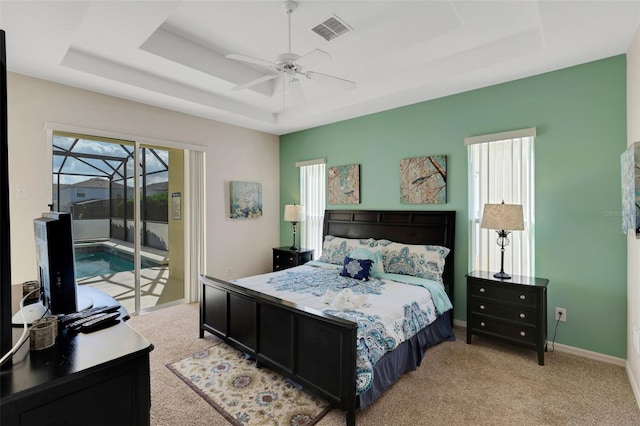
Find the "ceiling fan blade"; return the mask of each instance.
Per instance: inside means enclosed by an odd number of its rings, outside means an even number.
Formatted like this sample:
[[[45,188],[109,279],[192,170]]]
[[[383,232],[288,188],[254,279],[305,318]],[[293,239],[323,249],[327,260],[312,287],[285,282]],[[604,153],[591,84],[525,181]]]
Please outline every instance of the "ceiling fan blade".
[[[296,62],[300,63],[301,65],[306,67],[314,65],[323,62],[323,61],[331,59],[331,55],[328,53],[320,49],[315,49],[300,57]]]
[[[300,81],[296,78],[290,78],[289,81],[289,89],[291,93],[292,98],[295,104],[300,104],[306,101],[302,88]]]
[[[238,61],[250,63],[264,66],[269,67],[274,67],[276,64],[270,61],[265,60],[258,58],[243,55],[239,54],[227,54],[226,58]]]
[[[346,89],[353,89],[356,87],[356,83],[352,81],[329,75],[311,71],[305,73],[305,76],[310,79],[316,81],[323,83],[334,85],[334,86]]]
[[[248,82],[234,87],[231,89],[237,91],[245,89],[261,83],[275,78],[277,77],[277,73],[276,75],[266,75]]]

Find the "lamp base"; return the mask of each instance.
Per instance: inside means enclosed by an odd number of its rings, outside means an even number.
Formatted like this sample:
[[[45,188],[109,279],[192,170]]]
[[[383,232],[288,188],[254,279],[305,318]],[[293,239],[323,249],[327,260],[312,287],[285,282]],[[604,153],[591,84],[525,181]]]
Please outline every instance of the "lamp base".
[[[291,246],[289,249],[292,251],[297,251],[300,249],[296,246]]]
[[[508,274],[504,272],[499,272],[494,274],[494,277],[500,279],[511,279],[511,276]]]

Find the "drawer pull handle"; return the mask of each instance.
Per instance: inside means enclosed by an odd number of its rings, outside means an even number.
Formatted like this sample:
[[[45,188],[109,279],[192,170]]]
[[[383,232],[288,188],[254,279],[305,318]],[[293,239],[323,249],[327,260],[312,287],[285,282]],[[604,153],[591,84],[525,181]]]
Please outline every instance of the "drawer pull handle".
[[[292,261],[293,261],[294,258],[292,257],[291,256],[289,260]]]
[[[485,322],[481,322],[480,324],[483,328],[485,326]]]
[[[485,288],[481,288],[478,290],[482,293],[486,292],[485,291]]]
[[[524,319],[526,317],[525,313],[520,313],[520,318]]]
[[[479,307],[482,311],[483,309],[484,311],[485,307],[484,305],[480,305]]]
[[[279,259],[280,255],[276,255],[276,259]]]
[[[523,293],[521,296],[520,294],[520,299],[523,300],[527,299],[526,298],[526,297]]]
[[[520,334],[523,338],[526,334],[525,331],[521,331]]]

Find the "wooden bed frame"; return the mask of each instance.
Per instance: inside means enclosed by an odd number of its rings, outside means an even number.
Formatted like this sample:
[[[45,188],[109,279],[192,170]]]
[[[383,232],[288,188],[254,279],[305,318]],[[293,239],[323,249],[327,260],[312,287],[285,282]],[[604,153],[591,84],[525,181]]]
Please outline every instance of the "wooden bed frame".
[[[207,331],[254,358],[258,364],[262,364],[282,374],[336,407],[346,411],[346,423],[350,426],[355,425],[357,403],[356,390],[356,324],[352,322],[264,294],[218,279],[206,276],[199,276],[202,287],[200,310],[200,338]],[[360,210],[326,210],[324,221],[324,234],[350,238],[366,238],[385,239],[407,244],[430,244],[448,247],[451,251],[447,258],[443,279],[448,296],[453,301],[453,264],[455,229],[455,211],[382,211]]]

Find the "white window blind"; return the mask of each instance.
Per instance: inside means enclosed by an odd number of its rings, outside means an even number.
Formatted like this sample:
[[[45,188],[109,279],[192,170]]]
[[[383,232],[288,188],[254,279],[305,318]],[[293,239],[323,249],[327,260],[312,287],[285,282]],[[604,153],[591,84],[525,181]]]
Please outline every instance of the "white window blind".
[[[522,204],[523,208],[525,231],[514,231],[509,234],[509,244],[505,249],[504,269],[508,274],[534,276],[534,211],[534,145],[535,129],[524,129],[516,131],[466,138],[464,143],[468,146],[469,174],[470,262],[470,270],[500,271],[501,256],[496,230],[480,229],[482,211],[486,203]]]
[[[306,218],[300,225],[301,231],[301,247],[315,250],[314,255],[314,259],[318,259],[321,255],[324,214],[325,208],[325,163],[324,159],[320,159],[296,163],[296,166],[300,168],[300,204],[304,206]]]

